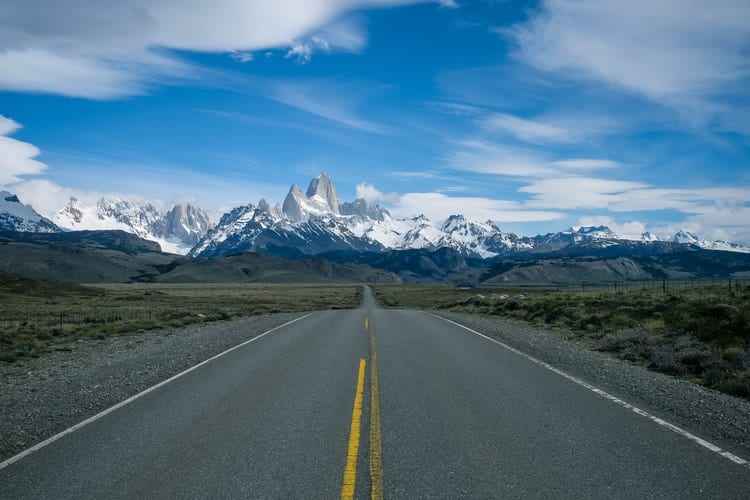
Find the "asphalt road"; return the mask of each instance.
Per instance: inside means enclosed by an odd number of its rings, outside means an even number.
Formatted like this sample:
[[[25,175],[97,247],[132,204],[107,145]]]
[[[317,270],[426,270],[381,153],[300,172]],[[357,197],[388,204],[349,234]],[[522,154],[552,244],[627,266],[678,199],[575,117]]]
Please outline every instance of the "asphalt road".
[[[548,497],[608,498],[750,498],[750,469],[545,367],[465,329],[423,312],[376,309],[368,290],[359,310],[318,312],[279,329],[207,363],[0,469],[0,498],[336,498],[353,493],[355,497],[416,498],[513,498]]]

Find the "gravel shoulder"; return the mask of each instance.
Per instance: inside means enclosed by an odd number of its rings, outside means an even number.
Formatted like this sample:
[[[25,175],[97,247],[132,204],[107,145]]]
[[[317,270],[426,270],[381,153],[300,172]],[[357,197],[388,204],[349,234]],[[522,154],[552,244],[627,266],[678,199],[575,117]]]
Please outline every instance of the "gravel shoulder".
[[[70,345],[70,351],[59,351],[11,364],[0,364],[0,462],[69,427],[216,354],[261,334],[270,329],[304,315],[304,313],[279,313],[170,329],[78,342]]]
[[[745,459],[750,459],[750,401],[721,393],[698,385],[691,382],[648,370],[642,367],[611,357],[604,353],[590,350],[578,342],[565,338],[564,332],[553,332],[519,321],[494,317],[433,311],[437,315],[450,319],[503,342],[602,389],[607,392],[713,443]]]

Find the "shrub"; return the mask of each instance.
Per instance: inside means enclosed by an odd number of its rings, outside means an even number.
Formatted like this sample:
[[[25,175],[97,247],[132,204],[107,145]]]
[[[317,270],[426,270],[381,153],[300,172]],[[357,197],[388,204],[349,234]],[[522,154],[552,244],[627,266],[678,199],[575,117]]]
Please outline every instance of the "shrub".
[[[745,371],[738,372],[727,378],[718,385],[718,389],[733,395],[746,398],[750,398],[750,370],[743,370]]]

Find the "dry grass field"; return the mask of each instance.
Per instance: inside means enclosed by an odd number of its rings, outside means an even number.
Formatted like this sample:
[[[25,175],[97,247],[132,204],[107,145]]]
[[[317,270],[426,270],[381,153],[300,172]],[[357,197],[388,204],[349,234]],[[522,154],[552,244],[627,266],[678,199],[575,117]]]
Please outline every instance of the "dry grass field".
[[[89,338],[102,338],[115,334],[128,334],[236,317],[281,312],[290,312],[350,308],[356,308],[359,304],[361,288],[353,285],[308,285],[212,284],[117,284],[82,286],[74,284],[34,280],[6,274],[0,276],[0,361],[10,362],[26,356],[37,356],[49,350],[66,349],[71,341]]]

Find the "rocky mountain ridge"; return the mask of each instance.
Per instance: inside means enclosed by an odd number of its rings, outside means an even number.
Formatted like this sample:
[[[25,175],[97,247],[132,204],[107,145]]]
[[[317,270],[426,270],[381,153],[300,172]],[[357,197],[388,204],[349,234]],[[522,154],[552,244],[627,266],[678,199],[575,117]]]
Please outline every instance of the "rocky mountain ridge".
[[[334,183],[325,172],[313,178],[304,194],[296,183],[292,185],[281,207],[272,207],[265,201],[236,208],[228,213],[198,242],[188,255],[208,258],[247,252],[258,252],[289,256],[306,256],[334,252],[382,252],[401,250],[452,248],[465,257],[482,259],[529,254],[561,254],[576,255],[579,249],[595,255],[600,252],[608,255],[631,252],[638,255],[667,253],[682,248],[697,248],[746,252],[750,249],[732,243],[707,241],[683,231],[666,240],[645,232],[637,239],[624,238],[605,226],[573,227],[561,232],[525,237],[502,231],[493,221],[477,222],[460,215],[453,215],[440,225],[423,216],[406,219],[395,219],[384,207],[369,204],[363,199],[340,203]]]
[[[211,225],[210,220],[205,210],[186,204],[178,204],[165,213],[161,211],[152,203],[119,198],[102,197],[93,205],[85,205],[72,196],[66,206],[54,215],[53,220],[60,228],[73,231],[88,230],[122,230],[136,235],[144,239],[157,242],[165,252],[185,255],[203,237]]]

